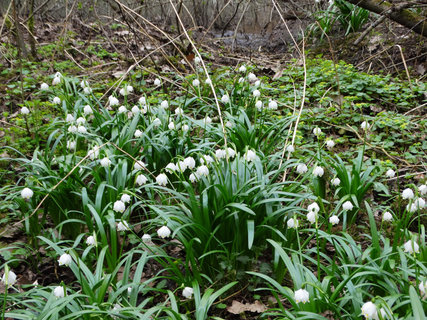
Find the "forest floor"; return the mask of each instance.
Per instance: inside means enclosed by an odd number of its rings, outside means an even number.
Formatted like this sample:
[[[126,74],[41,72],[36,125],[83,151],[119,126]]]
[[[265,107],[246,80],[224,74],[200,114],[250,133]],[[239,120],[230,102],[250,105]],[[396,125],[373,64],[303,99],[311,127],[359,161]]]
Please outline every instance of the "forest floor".
[[[149,88],[156,78],[166,74],[184,77],[194,73],[193,61],[195,56],[187,40],[182,39],[172,45],[169,38],[156,29],[146,30],[150,37],[137,36],[123,25],[105,26],[83,24],[74,20],[69,26],[47,22],[37,25],[37,58],[31,61],[16,60],[16,50],[8,44],[9,36],[1,38],[3,55],[0,61],[3,70],[0,74],[0,128],[1,146],[7,145],[19,150],[25,155],[30,155],[36,147],[44,145],[47,137],[43,129],[55,116],[55,109],[48,106],[29,127],[18,117],[21,106],[35,107],[44,105],[36,93],[41,83],[51,81],[49,77],[57,72],[87,80],[106,96],[128,76],[134,84]],[[368,36],[357,47],[352,44],[358,35],[332,37],[321,41],[308,37],[304,43],[298,39],[299,49],[304,48],[307,53],[307,65],[313,72],[313,78],[309,79],[313,88],[326,81],[319,69],[326,68],[317,58],[333,61],[328,70],[341,67],[344,72],[351,72],[351,78],[358,73],[363,84],[368,75],[381,75],[381,81],[397,82],[417,79],[421,83],[425,81],[427,65],[426,41],[400,27],[387,25],[377,30],[374,35]],[[398,165],[401,174],[416,184],[425,180],[426,140],[425,121],[426,111],[425,102],[427,96],[421,87],[413,90],[413,95],[405,106],[405,98],[395,102],[390,100],[382,101],[381,93],[371,92],[364,112],[373,118],[383,113],[384,135],[378,140],[372,139],[372,153],[377,154],[381,161],[391,161]],[[294,68],[292,76],[297,82],[296,87],[302,83],[301,70],[303,63],[298,56],[296,48],[284,48],[278,52],[265,51],[242,47],[232,51],[218,39],[206,39],[197,45],[212,70],[234,69],[242,64],[255,66],[257,76],[279,81],[287,75],[286,68]],[[20,275],[20,284],[37,283],[41,285],[49,285],[60,279],[71,283],[75,278],[70,269],[58,269],[51,262],[51,257],[45,255],[35,270],[23,264],[14,271]],[[262,306],[254,302],[254,293],[243,289],[221,303],[215,314],[226,319],[242,319],[240,314],[232,315],[225,309],[230,307],[232,300],[250,304],[245,319],[256,319],[260,310],[265,311],[265,305],[273,306],[273,295],[262,296]],[[22,226],[8,210],[8,205],[0,206],[1,241],[1,246],[13,247],[14,243],[27,242],[22,230]],[[312,93],[313,108],[345,105],[346,99],[354,93],[350,83],[344,79],[336,94],[330,96],[328,104],[317,107],[316,92]],[[316,120],[320,123],[333,126],[330,132],[336,138],[344,136],[342,120],[337,112]],[[15,182],[19,171],[12,164],[2,162],[0,176],[2,181]],[[357,146],[359,136],[347,130],[348,135],[336,152],[345,152],[349,147],[346,142]],[[11,250],[12,254],[1,250],[0,265],[12,255],[19,256],[26,253]],[[173,93],[173,80],[163,86],[161,94]],[[154,276],[160,267],[153,264],[145,277]],[[388,131],[396,122],[404,125],[403,130]],[[8,158],[14,153],[8,149],[2,149],[1,157]],[[382,199],[377,190],[368,195],[375,201]],[[341,60],[355,67],[351,70],[345,65],[338,65]],[[258,264],[266,263],[270,257],[267,253]],[[357,118],[357,111],[351,110],[348,117]],[[357,240],[362,244],[366,239],[361,235]],[[179,256],[180,252],[168,252],[172,256]],[[391,142],[387,134],[398,140]],[[333,319],[327,312],[322,315]],[[46,254],[41,247],[40,255]],[[287,90],[293,87],[288,83]],[[13,222],[13,227],[6,227]]]

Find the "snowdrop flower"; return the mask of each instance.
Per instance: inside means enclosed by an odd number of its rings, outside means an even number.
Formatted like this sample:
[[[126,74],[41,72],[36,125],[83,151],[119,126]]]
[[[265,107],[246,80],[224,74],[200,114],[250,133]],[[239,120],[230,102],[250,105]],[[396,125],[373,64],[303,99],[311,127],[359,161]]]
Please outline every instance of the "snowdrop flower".
[[[176,108],[174,112],[176,116],[177,115],[183,115],[183,109],[178,107],[179,108]]]
[[[111,161],[107,158],[109,157],[104,157],[100,162],[101,166],[105,168],[109,167],[111,165]]]
[[[137,170],[141,170],[146,167],[146,164],[144,162],[140,161],[136,161],[134,165],[134,169]]]
[[[40,87],[41,90],[43,91],[47,91],[49,89],[49,85],[46,83],[42,83]]]
[[[63,286],[58,286],[54,289],[53,293],[56,298],[62,298],[66,295],[65,294]]]
[[[126,231],[130,230],[128,223],[126,221],[122,221],[117,224],[117,231],[121,232],[122,231]]]
[[[295,291],[294,298],[296,303],[298,303],[302,302],[304,305],[307,302],[309,302],[309,292],[307,290],[303,289],[298,289],[300,290]]]
[[[226,104],[230,102],[229,96],[227,95],[223,95],[221,99],[222,103]]]
[[[192,85],[196,87],[198,87],[200,85],[200,81],[197,79],[196,79],[192,81]]]
[[[193,157],[188,157],[184,159],[184,164],[187,168],[192,169],[195,167],[195,161]]]
[[[256,107],[258,111],[262,111],[263,106],[263,102],[260,100],[259,100],[255,103],[255,107]]]
[[[206,178],[209,174],[209,170],[207,166],[203,165],[197,168],[197,176],[201,177],[202,176],[206,176]]]
[[[422,280],[419,285],[419,289],[422,294],[424,295],[426,294],[427,286],[427,281],[423,282]]]
[[[250,162],[256,159],[256,153],[252,150],[247,150],[244,156],[244,159],[249,162]]]
[[[161,102],[160,107],[164,109],[166,109],[170,106],[169,105],[168,101],[165,100]]]
[[[146,98],[143,96],[141,96],[138,101],[141,105],[146,105]]]
[[[126,86],[119,91],[122,96],[124,96],[128,95],[128,94],[133,92],[133,90],[134,90],[132,86],[128,85],[129,86]]]
[[[182,127],[182,131],[185,132],[187,132],[189,130],[189,126],[186,124],[185,123]]]
[[[64,265],[65,266],[69,266],[71,264],[72,260],[72,259],[71,255],[70,255],[66,253],[65,253],[61,255],[58,261],[59,265],[60,266]]]
[[[84,119],[86,118],[80,117],[78,119],[77,117],[76,124],[79,125],[85,124],[86,120]]]
[[[30,113],[29,109],[28,108],[24,106],[25,107],[22,107],[20,111],[21,111],[21,114],[26,115]]]
[[[154,80],[154,85],[156,86],[160,86],[161,84],[161,80],[157,78]]]
[[[2,277],[1,282],[8,287],[12,286],[16,283],[17,279],[17,277],[15,273],[11,270],[6,270],[9,268],[6,268],[5,272]]]
[[[83,90],[84,94],[88,95],[88,94],[92,93],[92,89],[89,87],[85,87]]]
[[[425,200],[421,198],[415,198],[414,202],[413,203],[417,208],[418,209],[423,209],[425,206]]]
[[[261,82],[262,81],[259,80],[255,81],[254,85],[255,87],[259,87],[261,83]]]
[[[308,170],[307,166],[304,164],[300,163],[299,165],[298,163],[296,170],[298,174],[303,174],[307,172]]]
[[[118,110],[118,114],[126,113],[127,112],[127,108],[126,107],[122,105],[123,106],[120,106]]]
[[[222,159],[226,157],[226,151],[222,149],[218,149],[217,151],[216,149],[215,156],[218,159]]]
[[[147,178],[142,174],[141,174],[139,175],[138,175],[136,179],[136,183],[140,186],[146,183],[147,182]]]
[[[225,125],[226,127],[231,128],[235,125],[230,121],[227,121]]]
[[[254,90],[253,92],[253,96],[257,98],[258,97],[260,97],[260,91],[258,90]]]
[[[166,171],[170,173],[172,173],[176,171],[177,170],[177,166],[173,163],[169,163],[165,168],[165,172]]]
[[[340,221],[339,217],[335,215],[334,215],[329,218],[329,222],[333,225],[337,225]]]
[[[322,132],[323,131],[319,128],[317,127],[313,129],[313,133],[317,136],[319,136]]]
[[[91,160],[95,160],[93,159],[98,158],[99,154],[99,148],[100,147],[96,146],[95,147],[88,151],[89,157]]]
[[[276,101],[272,100],[270,100],[268,106],[269,109],[272,110],[276,110],[278,109],[278,105]]]
[[[297,229],[299,226],[299,222],[296,217],[296,216],[293,217],[287,220],[287,224],[288,228],[295,229]]]
[[[317,217],[317,213],[314,211],[309,211],[306,216],[308,221],[312,224],[316,222]]]
[[[142,237],[142,241],[147,244],[147,243],[151,243],[152,237],[151,239],[151,235],[147,234],[144,234]]]
[[[206,116],[203,120],[204,125],[207,126],[205,125],[210,124],[212,123],[212,119],[208,116]]]
[[[247,69],[246,69],[245,65],[241,65],[243,66],[240,66],[239,71],[243,73],[245,73]]]
[[[58,97],[54,97],[53,100],[53,104],[58,105],[61,103],[61,99]]]
[[[364,130],[368,130],[370,127],[369,123],[367,121],[363,121],[361,125],[361,128]]]
[[[154,119],[153,124],[154,127],[159,127],[161,124],[161,120],[159,118],[155,118],[157,119]]]
[[[313,171],[313,175],[316,177],[322,177],[324,173],[324,169],[322,167],[318,166],[316,166]]]
[[[169,130],[174,130],[175,129],[175,125],[174,122],[170,122],[168,125]]]
[[[84,88],[89,86],[89,84],[87,80],[82,80],[80,83],[81,88],[84,89]]]
[[[236,151],[233,149],[229,147],[227,149],[228,155],[230,158],[234,158],[236,154]]]
[[[65,121],[70,123],[75,121],[75,119],[73,115],[71,114],[67,114]]]
[[[157,230],[157,233],[159,237],[164,239],[165,238],[169,237],[171,235],[171,231],[167,226],[163,226]]]
[[[422,186],[421,184],[418,188],[419,193],[422,195],[423,195],[427,194],[427,185],[423,184]]]
[[[326,145],[329,150],[333,148],[335,146],[335,142],[332,140],[327,140],[326,143]]]
[[[61,77],[57,76],[55,76],[52,81],[52,85],[54,85],[54,86],[59,84],[60,82],[61,84]]]
[[[71,150],[75,150],[76,146],[76,142],[74,141],[67,141],[67,149]]]
[[[68,132],[73,133],[77,132],[77,127],[73,125],[72,125],[68,127]]]
[[[200,64],[201,60],[199,57],[200,56],[195,56],[194,61],[195,64]]]
[[[119,104],[119,100],[115,97],[113,96],[109,96],[108,101],[109,99],[109,105],[111,106],[115,106]]]
[[[206,84],[211,85],[212,83],[211,79],[209,78],[208,77],[205,81]]]
[[[414,197],[414,193],[411,188],[407,188],[402,191],[402,198],[405,199],[413,199]]]
[[[365,316],[365,319],[378,319],[378,317],[377,308],[375,304],[370,301],[365,303],[364,303],[361,309],[363,316]]]
[[[392,178],[395,176],[395,171],[391,169],[387,170],[385,174],[387,176],[385,177]]]
[[[200,159],[200,163],[203,165],[208,165],[214,162],[213,158],[209,155],[203,155]]]
[[[138,138],[142,137],[143,133],[143,132],[138,129],[134,132],[134,137],[137,138]]]
[[[84,114],[87,115],[93,114],[93,111],[91,107],[89,106],[91,105],[85,105],[83,109]]]
[[[307,209],[309,212],[313,212],[317,214],[320,210],[320,209],[319,205],[315,202],[314,202],[308,206]]]
[[[176,166],[177,170],[182,171],[180,172],[184,172],[187,168],[187,166],[185,162],[185,161],[178,161],[177,165]]]
[[[87,132],[87,130],[85,126],[80,125],[77,127],[77,131],[82,134],[86,134]]]
[[[135,115],[141,112],[140,111],[140,110],[138,106],[136,105],[134,105],[131,109],[132,114]]]
[[[126,210],[125,203],[123,201],[119,200],[115,201],[115,202],[113,206],[113,210],[117,212],[122,213]]]
[[[388,212],[384,212],[382,218],[383,221],[385,222],[389,222],[393,220],[393,217],[391,213],[387,211]]]
[[[248,79],[250,82],[254,82],[257,81],[257,78],[255,74],[251,73],[248,74]]]
[[[353,203],[352,205],[351,201],[345,201],[342,206],[343,210],[348,211],[353,209]]]
[[[296,150],[295,149],[293,145],[288,145],[286,149],[286,150],[288,153],[292,153]]]
[[[191,182],[193,183],[197,181],[197,179],[198,179],[196,174],[192,173],[191,173],[189,177],[190,182]]]
[[[413,213],[417,211],[418,209],[417,205],[414,201],[413,203],[409,203],[406,207],[406,210],[411,213]]]
[[[30,188],[27,187],[25,188],[21,191],[21,197],[26,200],[28,200],[32,197],[34,193],[33,192]]]
[[[86,244],[89,246],[96,246],[96,241],[94,236],[88,236],[86,240]]]
[[[419,246],[415,241],[411,240],[408,240],[404,245],[404,252],[411,253],[409,254],[418,253],[419,251]]]
[[[161,186],[166,186],[167,182],[167,176],[164,174],[159,174],[156,178],[156,182]]]
[[[334,186],[339,186],[340,182],[341,182],[339,178],[335,178],[331,180],[331,184]]]
[[[185,287],[182,292],[182,295],[187,299],[191,299],[192,296],[194,292],[193,288],[189,287]]]
[[[131,198],[129,194],[124,194],[122,195],[120,200],[124,203],[127,203],[131,201]]]

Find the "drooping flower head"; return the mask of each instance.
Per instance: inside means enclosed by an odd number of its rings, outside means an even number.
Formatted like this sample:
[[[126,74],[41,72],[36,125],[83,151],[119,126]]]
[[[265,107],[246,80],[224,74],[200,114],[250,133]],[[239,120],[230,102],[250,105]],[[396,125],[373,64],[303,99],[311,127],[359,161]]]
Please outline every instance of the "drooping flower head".
[[[306,304],[304,303],[309,302],[309,293],[307,290],[303,289],[300,289],[296,291],[295,290],[294,297],[296,303],[301,303]]]

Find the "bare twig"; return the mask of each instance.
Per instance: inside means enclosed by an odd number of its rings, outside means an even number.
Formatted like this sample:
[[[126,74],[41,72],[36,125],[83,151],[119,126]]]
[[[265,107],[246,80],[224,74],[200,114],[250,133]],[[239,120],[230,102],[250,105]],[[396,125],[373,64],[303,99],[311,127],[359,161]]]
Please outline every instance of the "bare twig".
[[[171,0],[169,0],[170,3],[175,13],[178,17],[179,22],[186,36],[194,50],[196,55],[198,56],[201,62],[204,71],[206,76],[210,81],[209,82],[214,98],[217,108],[219,118],[222,129],[225,149],[227,150],[227,140],[225,128],[224,124],[221,110],[213,83],[208,72],[203,59],[193,41],[188,34],[188,33],[182,21],[179,16],[173,3]]]

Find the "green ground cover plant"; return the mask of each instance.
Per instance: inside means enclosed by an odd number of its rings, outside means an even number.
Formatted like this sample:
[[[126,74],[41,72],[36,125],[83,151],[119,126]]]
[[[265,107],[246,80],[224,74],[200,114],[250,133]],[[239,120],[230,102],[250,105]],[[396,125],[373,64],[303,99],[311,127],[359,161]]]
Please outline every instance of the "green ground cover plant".
[[[103,87],[84,77],[69,76],[57,72],[38,85],[37,102],[23,103],[13,121],[23,128],[29,123],[42,123],[34,133],[39,136],[31,153],[21,151],[20,146],[30,132],[16,131],[19,142],[8,140],[3,148],[9,154],[1,159],[5,167],[19,168],[1,188],[2,208],[19,221],[28,240],[27,252],[37,252],[33,261],[25,261],[34,270],[43,260],[63,272],[49,284],[21,284],[15,272],[20,260],[14,249],[1,248],[4,291],[1,296],[3,318],[30,319],[227,319],[219,306],[229,302],[226,298],[244,290],[266,304],[268,295],[275,301],[258,316],[262,319],[361,319],[425,319],[427,275],[425,235],[425,177],[417,182],[400,177],[398,161],[390,152],[402,149],[412,154],[405,162],[421,161],[425,123],[417,115],[403,114],[423,101],[424,85],[393,80],[386,76],[363,74],[350,65],[319,59],[307,60],[307,83],[304,107],[298,116],[297,108],[301,105],[303,68],[291,64],[275,81],[257,74],[256,66],[240,66],[200,72],[200,58],[193,62],[197,73],[181,78],[166,95],[158,78],[149,86],[145,74],[137,81],[134,74],[104,95]],[[52,116],[44,124],[39,117],[45,112]],[[385,109],[378,112],[372,106]]]

